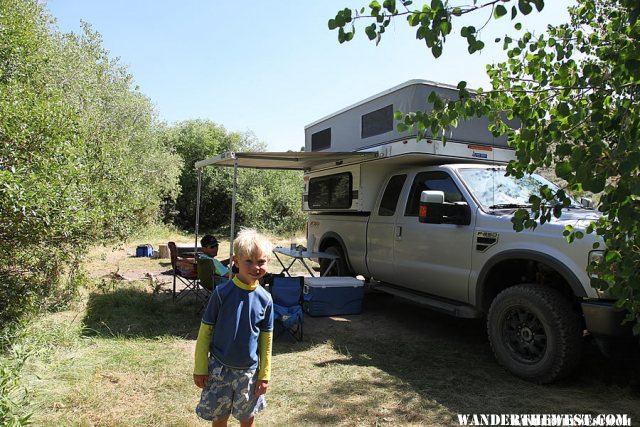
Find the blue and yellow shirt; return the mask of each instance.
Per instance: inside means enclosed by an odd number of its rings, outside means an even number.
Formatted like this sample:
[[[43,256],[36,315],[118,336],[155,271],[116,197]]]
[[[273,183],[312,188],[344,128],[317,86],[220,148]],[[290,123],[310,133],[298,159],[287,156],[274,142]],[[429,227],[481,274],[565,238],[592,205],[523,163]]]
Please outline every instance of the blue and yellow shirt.
[[[270,294],[256,282],[250,285],[244,283],[236,277],[235,278],[217,286],[212,293],[204,313],[196,347],[196,361],[195,374],[207,374],[206,351],[225,366],[238,369],[254,369],[259,367],[259,379],[269,380],[270,374],[270,365],[273,324],[273,304]]]

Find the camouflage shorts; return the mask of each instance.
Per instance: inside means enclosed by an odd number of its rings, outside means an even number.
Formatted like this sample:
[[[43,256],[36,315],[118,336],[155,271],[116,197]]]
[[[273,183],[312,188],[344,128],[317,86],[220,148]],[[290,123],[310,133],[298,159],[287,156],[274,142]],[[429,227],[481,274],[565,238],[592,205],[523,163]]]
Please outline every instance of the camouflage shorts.
[[[200,401],[196,407],[196,414],[205,420],[214,421],[225,418],[230,415],[239,420],[247,420],[266,407],[265,395],[255,396],[255,385],[257,381],[257,370],[232,369],[224,366],[214,359],[209,358],[209,377],[207,383],[202,392]]]

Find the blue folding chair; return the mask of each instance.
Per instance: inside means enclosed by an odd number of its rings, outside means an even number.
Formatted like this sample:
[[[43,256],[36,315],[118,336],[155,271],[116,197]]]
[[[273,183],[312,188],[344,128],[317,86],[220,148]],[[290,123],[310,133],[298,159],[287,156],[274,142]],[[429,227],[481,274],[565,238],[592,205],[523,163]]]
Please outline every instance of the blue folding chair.
[[[304,315],[302,306],[304,277],[286,277],[274,276],[269,287],[272,297],[274,305],[274,336],[278,337],[285,332],[297,341],[302,341],[303,337],[303,333]]]

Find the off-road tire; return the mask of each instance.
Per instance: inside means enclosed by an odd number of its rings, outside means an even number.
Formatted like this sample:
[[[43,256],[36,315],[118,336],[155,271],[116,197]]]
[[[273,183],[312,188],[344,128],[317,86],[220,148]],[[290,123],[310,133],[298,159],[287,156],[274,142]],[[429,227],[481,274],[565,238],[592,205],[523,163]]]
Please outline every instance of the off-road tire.
[[[344,255],[340,247],[336,246],[329,246],[322,251],[339,257],[336,261],[331,270],[327,272],[327,269],[331,262],[331,260],[326,258],[320,258],[320,272],[322,276],[349,276],[350,274]]]
[[[536,284],[523,284],[504,289],[492,302],[487,319],[488,337],[495,356],[499,363],[516,376],[539,383],[548,383],[570,374],[579,363],[583,344],[582,323],[579,315],[573,308],[567,299],[554,289]]]

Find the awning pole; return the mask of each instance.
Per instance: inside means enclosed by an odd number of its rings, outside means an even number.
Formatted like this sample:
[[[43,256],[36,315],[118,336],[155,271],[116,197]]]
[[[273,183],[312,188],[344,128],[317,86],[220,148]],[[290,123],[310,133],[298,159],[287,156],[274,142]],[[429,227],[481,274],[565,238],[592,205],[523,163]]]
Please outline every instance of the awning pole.
[[[235,237],[235,222],[236,200],[237,187],[238,165],[238,160],[234,156],[234,164],[233,162],[234,171],[233,184],[232,195],[231,218],[230,253],[229,257],[231,263],[232,262],[233,256],[233,241]]]
[[[199,222],[200,199],[201,195],[201,191],[202,169],[198,167],[197,172],[197,198],[196,202],[195,231],[194,257],[197,259],[198,244]]]

